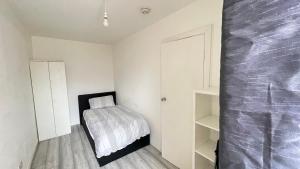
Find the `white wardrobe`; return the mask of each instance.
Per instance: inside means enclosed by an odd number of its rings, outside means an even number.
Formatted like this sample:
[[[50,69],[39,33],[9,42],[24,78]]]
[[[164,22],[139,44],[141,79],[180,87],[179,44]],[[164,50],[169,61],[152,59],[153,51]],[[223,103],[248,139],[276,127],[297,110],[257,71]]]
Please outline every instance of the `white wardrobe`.
[[[207,89],[211,87],[210,77],[211,71],[211,39],[212,27],[208,26],[172,37],[163,42],[161,46],[161,90],[162,102],[161,106],[162,122],[162,156],[169,161],[181,169],[190,169],[194,168],[194,129],[195,125],[194,120],[194,99],[194,91]]]
[[[31,61],[30,65],[32,84],[34,99],[35,108],[37,124],[39,139],[41,141],[71,133],[69,114],[68,100],[67,91],[66,81],[65,66],[64,62],[51,62]]]

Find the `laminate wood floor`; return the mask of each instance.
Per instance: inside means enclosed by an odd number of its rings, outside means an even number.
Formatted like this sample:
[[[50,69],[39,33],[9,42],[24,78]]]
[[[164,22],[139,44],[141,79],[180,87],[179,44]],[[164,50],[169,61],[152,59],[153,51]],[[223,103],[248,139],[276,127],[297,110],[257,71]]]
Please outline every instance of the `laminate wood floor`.
[[[144,148],[130,154],[120,159],[110,163],[103,167],[99,167],[98,163],[91,148],[87,138],[83,129],[80,125],[72,126],[72,133],[68,135],[60,137],[45,141],[39,143],[35,156],[33,160],[31,169],[177,169],[174,166],[162,158],[160,152],[152,146],[148,146]]]

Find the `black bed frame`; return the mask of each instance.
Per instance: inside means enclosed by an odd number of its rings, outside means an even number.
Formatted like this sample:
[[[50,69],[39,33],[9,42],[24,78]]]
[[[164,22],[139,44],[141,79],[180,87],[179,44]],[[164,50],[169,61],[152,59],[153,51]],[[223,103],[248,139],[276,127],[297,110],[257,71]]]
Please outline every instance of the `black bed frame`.
[[[85,132],[96,157],[98,162],[100,166],[101,167],[128,154],[133,152],[150,144],[150,135],[147,135],[143,137],[124,148],[113,153],[108,156],[104,156],[98,159],[96,153],[95,148],[95,144],[93,139],[90,134],[85,121],[83,117],[83,114],[84,110],[90,109],[89,101],[87,101],[91,98],[106,96],[112,95],[115,103],[117,106],[116,96],[116,92],[112,91],[114,92],[97,93],[93,94],[79,95],[78,98],[79,108],[80,120],[80,124],[82,125]]]

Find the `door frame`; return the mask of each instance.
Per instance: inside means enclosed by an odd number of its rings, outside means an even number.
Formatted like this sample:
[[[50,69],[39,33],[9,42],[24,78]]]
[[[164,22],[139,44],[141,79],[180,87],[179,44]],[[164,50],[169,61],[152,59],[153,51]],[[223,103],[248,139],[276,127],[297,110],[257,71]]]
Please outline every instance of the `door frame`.
[[[204,88],[208,88],[212,86],[212,82],[211,75],[212,71],[211,70],[212,59],[213,39],[213,26],[211,23],[210,25],[206,25],[186,32],[177,34],[173,36],[167,38],[162,41],[160,45],[160,70],[163,70],[162,69],[162,45],[171,42],[178,41],[183,39],[190,38],[196,36],[203,35],[205,43],[203,44],[205,45],[204,50],[205,54],[204,55],[204,69],[203,73],[204,73],[203,77],[204,83]],[[193,145],[192,154],[192,167],[195,168],[195,153],[194,155],[195,149],[195,136],[193,133],[193,139],[191,144]],[[163,98],[161,90],[162,86],[162,72],[160,71],[160,97]],[[162,102],[160,100],[160,110],[161,122],[161,126],[163,121],[162,116],[161,106]],[[162,136],[163,132],[161,127],[161,145],[162,145]],[[195,126],[194,128],[193,126],[193,130],[195,130]],[[192,123],[193,123],[194,126],[194,120]],[[195,131],[191,132],[195,133]]]

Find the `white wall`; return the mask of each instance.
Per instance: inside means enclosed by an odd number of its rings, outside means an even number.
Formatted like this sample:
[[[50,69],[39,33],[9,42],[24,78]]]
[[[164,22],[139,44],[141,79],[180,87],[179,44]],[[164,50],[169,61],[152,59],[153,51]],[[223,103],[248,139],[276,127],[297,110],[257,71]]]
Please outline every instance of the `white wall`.
[[[33,55],[34,60],[64,61],[66,65],[66,70],[68,93],[69,100],[70,118],[72,125],[79,124],[79,118],[78,101],[77,99],[78,95],[99,92],[110,91],[114,90],[113,75],[113,63],[112,50],[111,46],[98,44],[66,40],[57,39],[44,37],[39,37],[35,36],[32,37]]]
[[[0,90],[0,141],[0,169],[17,169],[21,160],[23,161],[23,168],[25,169],[29,168],[37,143],[37,135],[36,131],[34,111],[32,94],[29,67],[29,59],[31,56],[31,45],[30,36],[12,13],[6,2],[1,0],[0,3]]]
[[[219,64],[221,45],[221,28],[222,0],[197,0],[186,7],[152,25],[141,31],[121,41],[114,46],[114,62],[115,88],[117,92],[120,103],[128,106],[144,114],[150,124],[151,130],[151,144],[155,146],[156,148],[161,149],[161,132],[160,97],[160,45],[163,40],[167,38],[205,25],[212,24],[214,25],[213,49],[213,73],[212,84],[218,87],[219,79]]]

